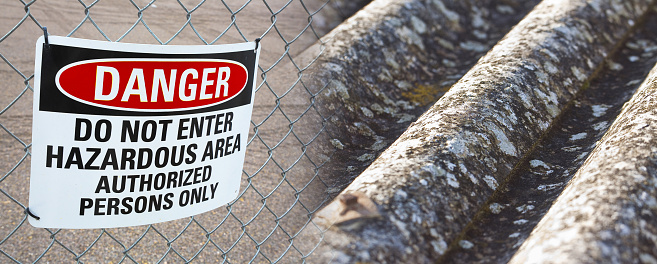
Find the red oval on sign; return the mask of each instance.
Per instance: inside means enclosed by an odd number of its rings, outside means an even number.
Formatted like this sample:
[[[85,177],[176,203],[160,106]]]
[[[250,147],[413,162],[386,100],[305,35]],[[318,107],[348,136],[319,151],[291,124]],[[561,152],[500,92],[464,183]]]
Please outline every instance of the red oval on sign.
[[[174,111],[189,110],[219,104],[235,97],[244,90],[248,77],[247,70],[245,66],[238,62],[227,60],[205,59],[102,59],[82,61],[70,64],[60,69],[56,76],[56,84],[60,91],[72,99],[88,104],[111,109],[141,111]]]

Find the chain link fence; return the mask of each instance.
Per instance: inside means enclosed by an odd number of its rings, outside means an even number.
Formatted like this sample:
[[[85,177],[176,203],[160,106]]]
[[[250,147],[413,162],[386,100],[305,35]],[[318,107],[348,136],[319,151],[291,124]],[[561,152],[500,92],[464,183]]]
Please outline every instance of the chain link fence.
[[[330,199],[327,182],[322,179],[322,168],[332,155],[330,148],[322,148],[330,136],[325,128],[327,117],[321,115],[314,105],[316,95],[322,92],[309,89],[302,81],[303,72],[309,65],[300,65],[296,57],[361,6],[326,0],[176,0],[125,0],[19,1],[0,0],[0,98],[0,263],[60,263],[64,262],[97,263],[175,263],[187,262],[264,263],[297,263],[305,261],[322,241],[322,231],[310,220],[313,213]],[[25,210],[28,203],[34,49],[37,38],[43,34],[42,27],[47,27],[50,34],[97,40],[169,45],[207,44],[212,45],[250,41],[260,37],[262,47],[255,103],[240,196],[228,205],[194,217],[146,226],[93,230],[38,229],[28,224]],[[318,51],[305,61],[312,61],[322,53]]]

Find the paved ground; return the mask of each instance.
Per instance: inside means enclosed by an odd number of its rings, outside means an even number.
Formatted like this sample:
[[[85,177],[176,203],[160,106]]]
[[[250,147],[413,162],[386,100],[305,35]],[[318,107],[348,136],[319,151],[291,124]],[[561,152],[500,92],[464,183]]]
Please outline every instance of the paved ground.
[[[29,157],[25,157],[24,147],[31,142],[32,92],[25,87],[24,78],[33,75],[35,42],[42,32],[31,18],[26,18],[18,28],[0,43],[0,53],[15,69],[0,61],[0,110],[11,105],[0,113],[0,123],[7,132],[0,131],[0,209],[0,262],[9,262],[9,258],[21,262],[33,262],[45,251],[42,262],[71,262],[85,250],[89,250],[80,260],[91,263],[100,262],[104,263],[117,262],[124,256],[122,252],[135,243],[128,253],[135,261],[147,263],[159,261],[165,254],[164,262],[182,262],[178,254],[187,259],[198,253],[197,260],[202,263],[222,259],[221,252],[229,250],[228,261],[241,263],[253,259],[257,262],[266,262],[282,257],[296,260],[300,255],[293,247],[300,247],[304,255],[313,247],[312,243],[290,247],[289,236],[293,236],[308,220],[306,207],[313,209],[326,198],[325,186],[313,178],[315,165],[327,157],[303,155],[303,144],[313,141],[320,129],[316,124],[321,120],[311,112],[304,114],[310,104],[310,96],[301,85],[294,86],[298,70],[289,58],[317,41],[316,33],[304,29],[308,19],[306,8],[312,13],[322,5],[321,0],[288,3],[281,0],[251,2],[236,15],[236,25],[227,30],[217,43],[232,43],[255,39],[268,31],[261,43],[263,47],[259,64],[267,73],[267,85],[263,85],[257,93],[253,121],[257,126],[257,135],[247,149],[246,174],[242,182],[243,195],[230,209],[223,207],[195,217],[195,221],[187,228],[190,218],[149,226],[100,230],[48,230],[33,228],[26,221],[21,205],[28,205]],[[53,35],[67,35],[85,19],[84,7],[76,1],[38,1],[30,7],[31,15]],[[109,39],[117,40],[135,24],[138,18],[138,10],[128,1],[100,1],[89,10],[89,16]],[[143,21],[162,42],[167,42],[186,22],[186,13],[177,1],[159,1],[143,12]],[[221,2],[209,1],[192,14],[191,22],[198,33],[209,43],[222,33],[232,19]],[[23,19],[26,13],[22,4],[16,1],[1,0],[0,34],[6,34]],[[121,41],[137,43],[159,43],[139,22]],[[315,21],[318,35],[323,35],[336,20],[335,12],[320,12]],[[71,36],[89,39],[105,39],[90,21],[86,21]],[[204,44],[188,25],[169,44]],[[234,12],[243,4],[239,1],[226,1]],[[189,10],[193,9],[194,1],[181,1]],[[205,234],[214,228],[209,245]],[[303,116],[291,130],[289,120],[296,120]],[[289,57],[285,52],[285,38],[289,44]],[[135,1],[135,5],[144,6],[147,1]],[[176,239],[170,249],[166,242]],[[281,9],[274,19],[271,14]],[[273,19],[275,26],[270,28]]]

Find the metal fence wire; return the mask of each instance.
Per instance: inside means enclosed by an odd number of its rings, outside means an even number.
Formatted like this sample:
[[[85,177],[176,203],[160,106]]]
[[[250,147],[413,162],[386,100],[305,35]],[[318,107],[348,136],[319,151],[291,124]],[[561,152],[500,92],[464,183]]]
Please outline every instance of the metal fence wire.
[[[329,0],[96,0],[46,1],[0,0],[0,66],[0,242],[0,263],[60,263],[64,262],[97,263],[169,263],[196,262],[257,263],[301,263],[312,254],[322,240],[321,229],[311,221],[311,215],[329,199],[328,186],[321,178],[322,165],[329,161],[331,153],[311,150],[319,141],[329,137],[325,128],[326,118],[313,105],[313,99],[319,92],[305,87],[300,78],[308,65],[297,64],[296,56],[316,42],[349,12]],[[47,229],[35,228],[28,224],[26,210],[28,200],[34,60],[35,43],[45,25],[51,35],[111,41],[169,45],[203,44],[212,45],[250,41],[260,37],[262,47],[255,103],[240,194],[236,200],[228,205],[194,217],[152,225],[123,228],[83,230]],[[319,56],[319,50],[312,56]]]

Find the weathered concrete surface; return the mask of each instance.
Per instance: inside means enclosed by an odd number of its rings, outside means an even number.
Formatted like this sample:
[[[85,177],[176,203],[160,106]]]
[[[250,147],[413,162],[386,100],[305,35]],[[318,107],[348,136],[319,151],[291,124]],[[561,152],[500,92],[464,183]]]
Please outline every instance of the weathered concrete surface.
[[[244,195],[228,207],[222,207],[194,217],[147,226],[99,230],[49,230],[34,228],[27,223],[24,209],[28,202],[29,178],[29,156],[21,163],[27,154],[25,148],[31,141],[32,94],[23,80],[33,74],[35,42],[44,32],[28,17],[15,32],[0,41],[0,108],[0,232],[0,263],[13,262],[10,258],[22,263],[74,263],[78,254],[82,263],[116,263],[128,258],[138,263],[179,263],[191,260],[201,263],[229,262],[234,263],[268,263],[275,259],[283,263],[298,262],[316,246],[318,237],[297,244],[290,251],[290,235],[299,231],[309,219],[307,206],[312,211],[326,196],[326,189],[313,180],[313,164],[300,162],[290,169],[299,159],[303,144],[286,140],[289,122],[276,107],[279,102],[270,89],[281,95],[295,83],[298,71],[292,64],[293,55],[305,50],[345,17],[357,11],[349,6],[325,6],[326,0],[289,1],[285,0],[247,1],[240,0],[208,1],[97,1],[87,11],[79,1],[27,1],[0,0],[0,36],[4,37],[28,12],[54,35],[65,36],[84,20],[87,13],[111,40],[116,40],[132,27],[142,13],[145,22],[162,42],[176,35],[169,45],[204,45],[197,32],[209,43],[229,27],[233,27],[215,44],[244,42],[244,38],[252,40],[263,35],[260,66],[268,71],[267,85],[257,93],[252,120],[258,124],[258,137],[247,148],[248,155],[244,167],[249,177],[243,177],[242,188]],[[159,44],[140,22],[122,41],[136,43]],[[71,37],[105,40],[88,19]],[[287,95],[282,104],[288,114],[298,106],[290,102],[308,102],[308,94]],[[296,134],[315,134],[319,127],[296,128]],[[195,30],[186,25],[187,15],[182,5],[195,12],[190,16]],[[271,146],[278,145],[276,149],[269,152],[260,139]],[[305,30],[309,19],[312,12],[313,28]],[[285,167],[286,177],[284,182],[279,164]],[[228,7],[236,13],[234,25]],[[20,73],[7,65],[3,59],[9,61]],[[276,29],[270,29],[273,18],[276,22]],[[368,1],[349,1],[362,4]]]
[[[334,177],[323,179],[333,186],[331,192],[338,193],[361,172],[407,128],[409,124],[425,111],[459,79],[539,1],[511,0],[458,1],[376,0],[325,36],[322,44],[309,48],[309,53],[321,50],[323,54],[312,67],[304,71],[302,79],[310,93],[316,95],[314,99],[319,113],[327,120],[327,130],[333,137],[329,139],[335,152],[331,157],[330,164],[324,167]]]
[[[607,133],[603,137],[552,207],[513,258],[510,263],[602,263],[657,263],[657,107],[657,66],[629,102],[625,104],[620,114]]]
[[[555,1],[542,2],[483,58],[430,109],[408,128],[406,132],[345,190],[362,192],[380,207],[381,218],[365,218],[356,228],[334,227],[325,232],[327,245],[322,249],[326,256],[336,262],[350,263],[359,261],[425,263],[438,259],[451,246],[469,247],[468,241],[457,241],[459,234],[500,185],[504,186],[514,168],[521,162],[577,93],[588,84],[589,79],[613,50],[629,33],[632,26],[646,14],[650,3],[645,1],[598,0],[594,1]],[[326,90],[348,99],[359,95],[355,91],[335,83]],[[330,206],[320,213],[320,219],[330,220],[339,212],[330,210]],[[398,91],[404,91],[403,86],[398,86]],[[358,135],[359,130],[355,129],[353,135]]]
[[[551,126],[550,130],[521,164],[512,174],[506,186],[500,188],[463,232],[459,239],[459,246],[453,247],[441,258],[441,263],[507,263],[530,234],[561,193],[568,182],[583,163],[618,115],[624,103],[628,101],[657,62],[657,32],[650,25],[657,25],[657,15],[654,8],[647,16],[647,21],[640,23],[637,30],[618,51],[607,59],[606,64],[591,81],[589,87],[577,96],[572,104],[565,109],[559,120]]]

